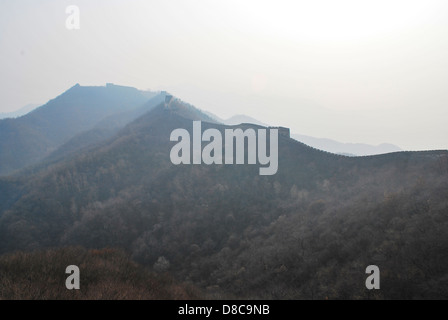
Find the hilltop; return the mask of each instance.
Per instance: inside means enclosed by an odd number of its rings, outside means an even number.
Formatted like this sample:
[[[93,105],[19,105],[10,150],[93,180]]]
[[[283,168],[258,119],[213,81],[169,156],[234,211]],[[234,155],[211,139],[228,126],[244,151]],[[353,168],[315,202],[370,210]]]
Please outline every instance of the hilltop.
[[[63,144],[78,134],[91,129],[101,121],[113,115],[128,112],[141,106],[158,93],[140,91],[134,88],[114,85],[110,84],[104,87],[84,87],[77,84],[59,96],[19,118],[11,118],[0,120],[0,175],[6,175],[40,161]]]

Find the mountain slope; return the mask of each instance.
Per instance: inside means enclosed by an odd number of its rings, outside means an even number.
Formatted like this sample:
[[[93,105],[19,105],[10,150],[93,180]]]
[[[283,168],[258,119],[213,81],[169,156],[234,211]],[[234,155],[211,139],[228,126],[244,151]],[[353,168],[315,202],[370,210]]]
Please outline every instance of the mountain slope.
[[[90,129],[102,120],[110,115],[139,107],[157,93],[143,92],[133,88],[110,85],[103,87],[83,87],[76,85],[64,93],[41,107],[20,118],[0,120],[0,175],[5,175],[39,161],[77,134]]]
[[[88,147],[93,148],[99,143],[114,136],[121,129],[126,125],[144,114],[163,102],[166,97],[162,94],[158,94],[150,99],[140,107],[126,111],[114,114],[105,118],[98,123],[90,130],[82,132],[78,134],[62,145],[48,156],[48,157],[44,159],[44,163],[50,161],[52,162],[63,158],[80,150]]]
[[[43,168],[29,176],[0,179],[0,187],[17,196],[4,206],[0,216],[0,252],[78,245],[88,248],[118,247],[126,250],[137,261],[152,267],[162,257],[170,262],[169,272],[182,281],[190,281],[201,288],[213,288],[226,296],[245,298],[366,298],[364,271],[367,265],[379,263],[382,274],[382,290],[369,297],[384,298],[423,297],[447,297],[445,264],[448,260],[448,156],[447,151],[415,152],[402,152],[362,158],[351,158],[323,152],[284,136],[279,136],[279,166],[277,174],[270,176],[259,176],[258,165],[172,165],[169,156],[171,148],[175,143],[168,140],[173,129],[184,128],[192,132],[192,120],[202,120],[202,129],[215,128],[221,131],[233,127],[211,122],[209,117],[182,101],[173,98],[168,106],[162,103],[92,149],[85,149]],[[246,123],[242,128],[261,128]]]
[[[124,252],[109,249],[99,250],[87,250],[77,247],[28,253],[20,252],[0,257],[0,269],[2,273],[0,280],[0,300],[122,300],[195,299],[199,297],[197,289],[175,282],[167,276],[148,272],[148,270],[132,261]],[[68,275],[63,272],[69,265],[90,266],[82,271],[81,290],[67,290],[64,284]]]

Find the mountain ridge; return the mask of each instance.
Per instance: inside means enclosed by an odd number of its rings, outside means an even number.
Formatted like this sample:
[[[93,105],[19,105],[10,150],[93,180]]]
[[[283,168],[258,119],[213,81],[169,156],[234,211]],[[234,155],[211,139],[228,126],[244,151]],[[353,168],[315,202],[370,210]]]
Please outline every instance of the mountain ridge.
[[[113,85],[109,84],[104,87],[83,87],[77,84],[44,105],[17,119],[6,119],[0,120],[0,175],[5,175],[41,160],[70,138],[83,131],[90,129],[98,122],[104,118],[118,112],[133,109],[144,103],[157,93],[145,93],[134,88]]]
[[[402,151],[401,147],[388,143],[382,143],[378,145],[373,145],[362,143],[344,143],[328,138],[318,138],[300,134],[292,133],[291,137],[296,140],[300,141],[317,149],[337,154],[352,156],[363,156],[374,155]],[[271,126],[252,117],[242,114],[237,114],[225,120],[218,118],[220,117],[215,116],[219,121],[230,125],[234,125],[244,123],[252,123],[266,127]]]
[[[214,128],[221,132],[230,128],[263,128],[250,124],[228,126],[210,120],[210,116],[175,97],[163,101],[121,128],[110,137],[24,174],[0,178],[0,197],[5,197],[0,206],[0,254],[19,250],[32,251],[54,248],[79,246],[89,249],[117,248],[126,252],[134,260],[155,271],[158,261],[165,261],[166,269],[177,281],[192,283],[203,290],[213,287],[219,296],[258,299],[422,298],[447,296],[444,279],[448,260],[448,214],[448,151],[399,152],[365,157],[349,157],[321,151],[279,134],[278,172],[271,176],[260,176],[256,165],[173,165],[170,160],[170,150],[175,144],[169,137],[173,130],[183,128],[192,134],[193,120],[202,120],[202,130]],[[371,264],[381,265],[383,289],[372,294],[365,291],[365,267]]]

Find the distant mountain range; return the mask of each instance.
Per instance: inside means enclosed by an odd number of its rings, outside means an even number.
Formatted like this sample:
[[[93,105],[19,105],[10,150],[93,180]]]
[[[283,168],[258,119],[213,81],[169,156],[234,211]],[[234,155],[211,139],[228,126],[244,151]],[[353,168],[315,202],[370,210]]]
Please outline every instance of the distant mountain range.
[[[367,157],[348,157],[324,152],[284,135],[278,138],[278,173],[270,176],[260,176],[256,165],[174,165],[170,160],[170,150],[176,144],[169,139],[173,130],[181,128],[193,135],[192,120],[202,120],[202,130],[213,128],[222,133],[230,127],[180,99],[163,92],[151,93],[121,86],[85,87],[77,85],[23,118],[0,121],[0,155],[5,176],[0,177],[0,254],[33,250],[33,255],[17,253],[0,257],[0,270],[7,270],[8,279],[1,279],[0,300],[20,278],[21,287],[31,287],[30,282],[41,284],[42,280],[26,278],[27,273],[10,267],[12,262],[23,261],[27,266],[39,263],[39,270],[46,270],[39,261],[44,261],[46,266],[61,265],[68,249],[53,252],[54,248],[81,247],[88,249],[86,259],[97,262],[96,270],[106,265],[122,278],[117,282],[128,288],[142,281],[129,262],[110,248],[117,248],[132,260],[161,275],[173,277],[184,292],[190,283],[201,292],[193,297],[223,299],[402,299],[447,298],[448,228],[448,151],[398,152]],[[378,265],[381,271],[381,290],[366,291],[366,266]],[[98,276],[83,279],[83,286],[100,289]],[[260,124],[235,125],[243,129],[261,129]],[[163,292],[162,287],[153,292]]]
[[[0,139],[0,175],[4,175],[38,162],[46,157],[50,156],[55,159],[65,153],[75,151],[93,142],[101,140],[111,136],[119,129],[156,105],[160,100],[146,101],[152,97],[156,97],[157,93],[140,91],[133,88],[109,84],[105,87],[82,87],[77,85],[67,91],[63,94],[37,109],[35,105],[30,105],[14,113],[9,114],[7,119],[0,120],[0,133],[4,139]],[[341,143],[330,139],[316,138],[294,133],[291,137],[315,148],[333,153],[351,156],[360,156],[380,154],[401,151],[399,147],[389,144],[383,144],[376,146],[361,144]],[[246,115],[236,115],[226,120],[221,119],[209,112],[209,116],[224,124],[233,125],[244,123],[250,123],[264,126],[268,125]],[[18,118],[12,116],[17,115],[26,114]]]
[[[331,139],[321,138],[317,138],[304,135],[296,134],[292,134],[291,137],[315,148],[321,150],[337,154],[345,155],[350,156],[363,156],[376,155],[394,152],[402,151],[402,149],[395,145],[387,143],[384,143],[376,146],[367,144],[357,143],[342,143]]]
[[[11,118],[16,118],[25,115],[33,110],[40,105],[38,104],[29,104],[23,107],[18,110],[12,112],[2,113],[0,111],[0,119]]]
[[[291,134],[292,138],[304,143],[317,149],[337,154],[349,156],[365,156],[382,154],[401,151],[401,148],[393,144],[385,143],[376,146],[362,143],[344,143],[326,138],[318,138],[300,134]],[[269,125],[246,115],[236,115],[226,120],[220,119],[216,116],[213,116],[223,123],[230,125],[235,125],[243,123],[250,123],[268,127]]]

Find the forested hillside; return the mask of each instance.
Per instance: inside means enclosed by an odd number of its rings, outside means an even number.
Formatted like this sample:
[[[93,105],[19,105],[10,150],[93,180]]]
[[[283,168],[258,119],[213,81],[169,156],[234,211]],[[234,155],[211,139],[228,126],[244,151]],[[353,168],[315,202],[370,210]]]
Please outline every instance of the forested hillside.
[[[27,253],[21,252],[0,256],[0,300],[110,300],[149,299],[153,300],[164,299],[168,300],[179,299],[197,299],[201,297],[198,290],[192,286],[178,283],[167,274],[150,272],[146,269],[132,261],[125,253],[119,250],[108,249],[96,250],[88,250],[78,247]],[[68,274],[65,273],[66,268],[71,265],[81,266],[82,272],[82,280],[80,290],[67,290],[65,284]]]
[[[373,298],[447,298],[448,231],[448,155],[447,151],[401,152],[378,156],[353,158],[322,152],[284,136],[279,136],[279,168],[276,175],[260,176],[255,165],[173,165],[170,161],[169,152],[174,143],[169,141],[170,133],[177,128],[191,129],[193,120],[202,120],[202,130],[212,127],[223,131],[227,126],[211,122],[208,117],[193,107],[175,99],[167,108],[163,103],[134,121],[111,137],[28,172],[0,179],[3,200],[0,215],[0,252],[5,253],[21,250],[29,251],[70,246],[80,246],[91,249],[117,248],[126,252],[136,261],[152,269],[160,269],[182,282],[187,281],[211,294],[226,297],[278,299]],[[382,290],[372,292],[365,289],[365,267],[374,263],[381,268]]]

